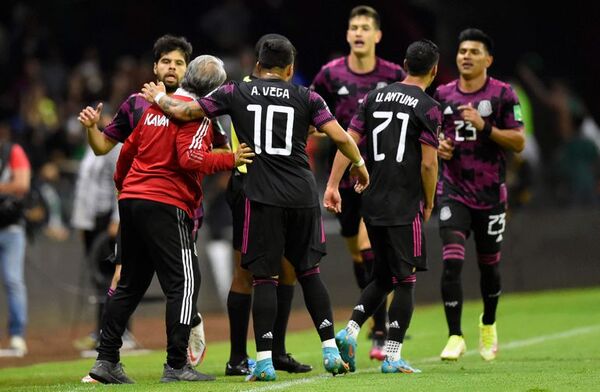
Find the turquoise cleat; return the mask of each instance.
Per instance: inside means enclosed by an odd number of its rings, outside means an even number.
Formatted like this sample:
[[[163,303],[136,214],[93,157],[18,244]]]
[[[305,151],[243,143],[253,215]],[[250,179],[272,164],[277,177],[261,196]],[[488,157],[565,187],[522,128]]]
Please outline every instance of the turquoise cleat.
[[[337,348],[327,347],[323,349],[323,361],[324,367],[326,371],[333,374],[334,376],[340,374],[346,374],[349,370],[349,366],[343,361]]]
[[[343,361],[347,363],[349,367],[349,372],[355,372],[356,368],[355,357],[357,345],[356,339],[349,335],[347,329],[343,329],[339,331],[335,337],[336,343],[339,349],[340,355]]]
[[[246,381],[276,381],[276,373],[271,358],[267,358],[256,362],[256,366],[253,371],[252,374],[246,377]]]
[[[407,374],[414,373],[421,373],[421,370],[411,367],[407,362],[402,359],[395,361],[391,361],[386,358],[382,364],[381,369],[382,373],[403,373]]]

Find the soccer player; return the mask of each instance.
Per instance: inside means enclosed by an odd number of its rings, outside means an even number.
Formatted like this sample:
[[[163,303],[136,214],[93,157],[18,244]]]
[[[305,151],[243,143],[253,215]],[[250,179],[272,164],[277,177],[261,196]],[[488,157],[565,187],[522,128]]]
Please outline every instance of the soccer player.
[[[484,360],[494,360],[497,351],[496,310],[501,291],[499,269],[501,245],[505,228],[507,195],[505,180],[507,151],[521,152],[524,146],[523,126],[518,98],[510,85],[488,76],[487,71],[493,61],[493,44],[491,38],[480,30],[469,28],[460,33],[456,62],[460,78],[437,88],[434,97],[441,103],[443,114],[442,140],[439,147],[439,154],[442,159],[441,179],[438,187],[439,221],[440,234],[443,244],[443,270],[441,282],[442,297],[449,331],[449,339],[441,354],[442,360],[456,360],[467,350],[461,327],[461,318],[463,298],[460,278],[465,256],[465,243],[472,231],[474,236],[480,273],[480,285],[484,308],[480,320],[479,352]]]
[[[438,166],[437,162],[438,132],[441,120],[440,105],[424,92],[436,76],[439,56],[438,47],[428,39],[413,42],[407,49],[404,65],[408,75],[404,80],[366,94],[347,132],[357,141],[364,137],[367,141],[367,166],[371,176],[371,185],[362,195],[362,212],[375,256],[374,278],[363,291],[355,307],[347,326],[335,336],[343,359],[349,363],[350,371],[355,371],[356,339],[362,325],[393,290],[394,296],[389,308],[389,331],[385,346],[386,356],[382,365],[382,373],[420,373],[401,358],[401,350],[404,338],[413,313],[416,271],[427,270],[425,240],[421,225],[430,218],[434,202]],[[335,158],[324,199],[324,206],[330,211],[339,213],[344,208],[338,188],[344,170],[349,164],[348,160],[338,153]]]
[[[390,83],[404,79],[406,73],[400,66],[377,57],[375,53],[376,44],[381,41],[380,17],[376,10],[368,6],[357,6],[351,10],[349,19],[346,39],[350,47],[349,55],[335,59],[323,66],[312,82],[311,88],[321,95],[332,109],[342,128],[347,129],[353,116],[356,112],[360,101],[364,95],[374,89],[383,87]],[[343,206],[342,211],[336,215],[341,226],[341,234],[346,240],[347,247],[351,254],[353,269],[359,288],[363,290],[372,278],[373,254],[365,228],[360,215],[361,197],[352,188],[352,180],[346,174],[340,184],[340,190]],[[386,311],[384,303],[373,315],[374,324],[371,333],[373,341],[370,358],[384,360],[383,348],[386,332]],[[329,156],[333,161],[335,147]]]
[[[356,188],[361,192],[368,184],[368,175],[356,144],[339,125],[320,96],[316,93],[291,83],[295,49],[288,40],[274,39],[265,41],[261,49],[257,68],[259,78],[248,82],[233,82],[221,87],[208,97],[199,100],[201,108],[191,109],[180,102],[165,96],[154,83],[145,84],[143,91],[147,99],[155,101],[169,114],[178,118],[193,114],[212,117],[224,114],[230,114],[240,141],[249,145],[257,153],[253,165],[249,168],[244,186],[246,197],[244,235],[242,243],[242,265],[252,273],[254,285],[253,317],[257,355],[257,363],[251,379],[269,381],[277,378],[272,362],[273,325],[277,306],[276,286],[281,264],[281,259],[284,254],[294,267],[303,290],[305,302],[322,342],[324,368],[334,374],[345,373],[348,367],[341,359],[335,343],[331,306],[328,293],[320,277],[319,262],[325,251],[325,241],[314,176],[310,169],[305,149],[309,126],[312,125],[332,138],[341,150],[354,164],[354,173],[359,179]]]
[[[235,263],[233,276],[227,302],[227,306],[230,328],[230,356],[225,369],[225,375],[251,375],[255,362],[247,356],[247,337],[252,298],[252,274],[241,266],[241,255],[244,223],[245,202],[246,198],[243,190],[247,169],[244,165],[233,170],[227,190],[227,197],[232,211],[234,259]],[[285,344],[286,331],[294,293],[296,277],[293,267],[287,260],[283,260],[277,287],[277,310],[273,333],[273,351],[272,356],[274,368],[292,373],[304,373],[312,370],[312,366],[298,362],[287,352]],[[263,43],[267,40],[277,38],[287,40],[284,36],[277,34],[266,34],[259,39],[254,47],[257,59]],[[236,150],[239,143],[235,130],[232,125],[231,133],[232,149]],[[255,68],[252,74],[245,81],[256,79],[258,73]]]
[[[136,93],[129,96],[121,105],[116,115],[104,130],[100,130],[97,125],[100,119],[102,108],[101,102],[96,108],[88,107],[80,111],[79,120],[87,130],[88,142],[96,155],[106,155],[114,148],[117,143],[124,143],[138,124],[142,116],[151,105],[140,94]],[[169,35],[164,35],[156,40],[153,47],[154,63],[153,70],[157,80],[164,83],[168,94],[173,94],[179,86],[184,75],[192,53],[192,45],[183,37],[177,37]],[[204,327],[199,312],[193,319],[188,349],[188,358],[191,364],[195,366],[199,364],[204,356],[206,344],[204,338]],[[225,145],[227,142],[223,135],[215,131],[213,143],[215,147]],[[117,280],[120,272],[120,267],[117,267],[112,281]],[[109,290],[107,297],[110,298],[114,294],[114,290]],[[120,264],[120,256],[116,259]],[[119,244],[120,239],[116,239]]]
[[[244,145],[235,153],[211,153],[212,138],[211,123],[208,119],[179,125],[169,119],[155,106],[146,110],[132,134],[125,142],[115,173],[115,184],[119,194],[123,261],[120,281],[114,295],[108,304],[96,362],[90,371],[90,377],[104,383],[132,383],[123,371],[119,361],[119,349],[125,324],[143,296],[156,272],[167,299],[166,319],[167,335],[167,358],[161,382],[186,381],[211,381],[214,377],[199,373],[187,361],[187,346],[199,288],[200,276],[192,235],[193,219],[202,199],[201,183],[203,175],[225,170],[231,170],[234,166],[251,162],[252,152]],[[222,61],[212,56],[201,56],[190,62],[182,82],[182,88],[175,93],[182,99],[191,100],[208,93],[223,83],[226,77]]]

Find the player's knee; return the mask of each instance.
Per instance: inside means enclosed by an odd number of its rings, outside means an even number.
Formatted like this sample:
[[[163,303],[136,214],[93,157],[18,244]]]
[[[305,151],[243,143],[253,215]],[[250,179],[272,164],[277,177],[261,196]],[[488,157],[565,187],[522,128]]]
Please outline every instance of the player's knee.
[[[449,228],[444,228],[440,230],[440,235],[444,245],[451,244],[455,244],[460,245],[464,248],[466,241],[466,233],[460,230]]]
[[[501,252],[490,252],[488,253],[478,252],[477,257],[480,268],[483,266],[491,266],[498,265],[500,261],[501,256]]]
[[[261,276],[253,276],[252,281],[252,286],[257,287],[257,286],[266,285],[272,285],[277,286],[278,284],[278,277],[276,276],[265,277]]]
[[[250,294],[252,291],[252,284],[253,280],[252,276],[250,272],[238,266],[235,267],[231,287],[231,291],[243,294]]]
[[[301,284],[312,277],[321,275],[320,274],[320,267],[316,266],[303,271],[296,270],[295,273],[297,277],[298,280]]]
[[[414,286],[416,283],[417,278],[415,273],[406,276],[400,277],[393,276],[392,279],[392,284],[394,288],[397,287],[401,287]]]
[[[290,262],[284,259],[281,264],[281,269],[279,279],[279,283],[283,285],[294,286],[296,282],[296,273],[294,268]]]
[[[444,261],[442,275],[442,281],[448,283],[452,283],[459,282],[462,270],[463,260],[457,260],[449,259]]]

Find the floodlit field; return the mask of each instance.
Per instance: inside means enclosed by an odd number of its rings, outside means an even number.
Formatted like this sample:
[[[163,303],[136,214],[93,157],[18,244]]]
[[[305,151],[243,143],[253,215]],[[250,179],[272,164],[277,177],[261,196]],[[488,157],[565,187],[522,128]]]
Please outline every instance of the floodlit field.
[[[379,372],[378,363],[368,360],[369,342],[361,335],[358,350],[358,369],[356,373],[334,378],[324,373],[320,360],[320,347],[316,333],[312,331],[289,334],[287,346],[297,359],[314,365],[313,372],[301,375],[290,375],[278,371],[278,381],[267,383],[245,383],[242,377],[224,377],[224,367],[228,354],[228,344],[211,342],[201,371],[218,375],[217,381],[209,383],[180,383],[161,385],[158,381],[162,373],[163,351],[143,356],[122,358],[126,371],[138,384],[114,386],[109,390],[130,391],[263,391],[280,390],[337,392],[342,391],[570,391],[600,391],[600,289],[584,289],[503,296],[499,305],[498,327],[500,342],[499,359],[489,364],[481,360],[477,351],[477,321],[481,307],[480,302],[468,302],[464,308],[463,327],[467,342],[468,350],[464,358],[454,363],[442,363],[437,357],[446,341],[446,330],[441,305],[417,308],[403,350],[403,356],[413,365],[422,369],[423,373],[411,375],[384,375]],[[46,363],[27,367],[0,369],[0,391],[78,391],[107,390],[105,386],[80,384],[79,380],[91,367],[93,360],[79,360],[67,362]],[[346,321],[338,320],[336,331],[344,326]]]

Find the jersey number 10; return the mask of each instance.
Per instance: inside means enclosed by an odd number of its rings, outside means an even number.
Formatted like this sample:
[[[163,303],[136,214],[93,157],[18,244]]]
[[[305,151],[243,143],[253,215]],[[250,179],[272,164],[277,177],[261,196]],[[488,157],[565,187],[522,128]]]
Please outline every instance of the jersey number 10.
[[[265,143],[264,148],[266,153],[272,155],[280,155],[287,156],[291,155],[292,149],[292,143],[294,116],[294,108],[292,107],[277,105],[268,105],[266,110],[265,133]],[[247,110],[255,113],[254,124],[254,151],[257,155],[262,153],[262,137],[261,133],[262,127],[262,106],[255,104],[248,104]],[[275,113],[286,114],[285,141],[285,147],[273,147],[273,121]]]
[[[385,153],[379,152],[379,146],[378,137],[379,133],[385,131],[393,119],[395,114],[391,111],[375,111],[372,116],[376,119],[384,119],[384,121],[372,130],[373,144],[372,142],[374,161],[381,161],[385,159]],[[403,160],[405,149],[406,136],[409,118],[409,114],[400,112],[398,112],[395,117],[401,121],[401,129],[396,156],[396,162],[402,162]]]

